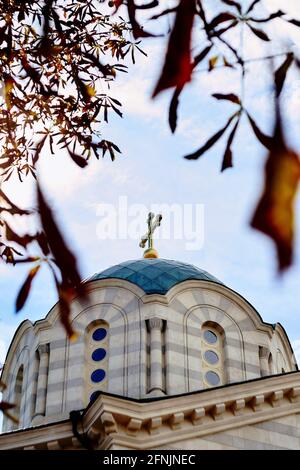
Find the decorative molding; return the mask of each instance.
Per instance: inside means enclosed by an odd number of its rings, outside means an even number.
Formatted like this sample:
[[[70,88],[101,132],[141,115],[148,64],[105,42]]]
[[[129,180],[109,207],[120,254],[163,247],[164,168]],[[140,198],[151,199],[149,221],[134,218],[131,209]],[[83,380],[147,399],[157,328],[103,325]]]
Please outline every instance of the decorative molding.
[[[48,354],[50,349],[49,344],[50,343],[46,343],[44,344],[40,344],[37,349],[41,357],[44,354]]]
[[[105,434],[109,434],[117,432],[117,425],[112,413],[104,412],[101,416],[101,421],[104,427],[104,430]]]
[[[292,403],[295,403],[300,401],[300,388],[299,386],[297,387],[293,387],[290,391],[288,395],[289,399]]]
[[[270,349],[268,347],[262,346],[260,347],[259,348],[259,354],[260,358],[263,358],[268,359],[270,353]]]
[[[174,397],[170,397],[141,403],[137,401],[106,394],[100,395],[96,401],[87,409],[83,416],[83,432],[101,449],[107,449],[120,446],[129,449],[154,449],[160,446],[217,433],[236,428],[254,424],[300,413],[300,372],[281,376],[277,376],[240,384],[234,384],[216,389]],[[71,424],[69,421],[0,435],[0,449],[24,449],[45,447],[67,449],[80,448],[80,443],[73,437]]]
[[[128,434],[132,435],[136,435],[139,430],[141,429],[143,422],[141,419],[131,418],[127,426],[127,430]]]
[[[150,331],[153,330],[157,330],[162,331],[163,327],[163,320],[161,318],[155,317],[153,317],[148,319],[148,323]]]
[[[159,429],[162,425],[162,419],[159,415],[158,417],[154,417],[149,420],[148,429],[150,434],[154,434],[159,432]]]
[[[193,425],[199,425],[203,424],[203,419],[205,416],[205,408],[201,407],[202,408],[195,408],[192,413],[191,416],[191,420]]]
[[[282,399],[283,401],[284,394],[283,390],[277,390],[272,393],[269,398],[268,398],[270,402],[273,407],[277,407],[280,406]]]
[[[180,429],[185,417],[183,412],[179,412],[177,413],[173,413],[170,418],[169,421],[169,423],[171,427],[173,430]]]
[[[232,410],[235,416],[241,416],[246,405],[245,399],[239,399],[235,400],[232,406]]]
[[[219,403],[215,405],[214,405],[211,412],[212,416],[214,420],[222,419],[224,414],[226,410],[226,406],[225,403]]]
[[[262,406],[261,406],[264,402],[264,394],[258,394],[260,395],[255,395],[250,401],[251,406],[254,412],[260,411],[262,410]]]

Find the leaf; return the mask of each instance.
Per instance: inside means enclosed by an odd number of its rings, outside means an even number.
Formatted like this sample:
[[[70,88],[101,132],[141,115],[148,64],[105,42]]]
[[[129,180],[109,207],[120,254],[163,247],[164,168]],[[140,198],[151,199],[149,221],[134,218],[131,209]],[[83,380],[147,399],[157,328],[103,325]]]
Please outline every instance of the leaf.
[[[14,231],[13,231],[6,221],[5,224],[5,234],[6,238],[8,241],[12,241],[16,243],[24,248],[26,248],[28,244],[30,244],[36,238],[35,235],[30,235],[26,234],[22,236],[20,236]]]
[[[210,31],[214,29],[220,24],[224,22],[232,20],[236,20],[236,16],[228,12],[224,12],[219,14],[207,25],[208,31]]]
[[[273,138],[273,144],[266,163],[264,189],[252,219],[251,226],[269,236],[274,242],[276,246],[278,259],[278,271],[282,271],[291,265],[293,258],[293,249],[295,224],[294,217],[294,207],[297,190],[300,179],[300,161],[298,155],[287,147],[283,139],[280,116],[278,114],[276,126]]]
[[[40,257],[36,257],[30,256],[28,257],[15,260],[14,264],[26,263],[28,262],[32,263],[33,262],[40,261]]]
[[[88,164],[87,160],[81,156],[73,152],[67,147],[68,152],[73,161],[80,167],[83,168],[87,166]]]
[[[59,33],[63,34],[63,30],[61,24],[59,16],[53,7],[51,10],[52,17],[53,15],[53,19],[55,26],[56,29]]]
[[[39,185],[37,185],[38,199],[38,204],[42,226],[47,237],[48,244],[50,248],[56,264],[60,270],[62,281],[58,281],[54,270],[52,270],[59,293],[61,311],[60,309],[61,320],[69,337],[73,336],[74,332],[70,323],[70,303],[76,293],[82,298],[86,298],[86,292],[85,285],[81,283],[81,279],[78,271],[76,259],[73,254],[67,246],[54,219],[52,212],[43,195]]]
[[[248,19],[254,22],[261,23],[268,22],[274,19],[282,17],[282,16],[286,14],[283,11],[279,10],[278,11],[271,14],[268,17],[264,18],[250,18]]]
[[[195,13],[195,0],[181,0],[177,10],[175,21],[170,37],[162,73],[154,90],[152,97],[154,97],[159,93],[164,90],[171,87],[181,87],[191,80],[192,67],[191,58],[191,36]]]
[[[286,77],[288,71],[290,67],[294,60],[294,54],[292,53],[288,53],[285,60],[281,66],[276,70],[275,74],[275,78],[276,96],[278,98],[282,90]]]
[[[233,167],[231,146],[237,130],[240,121],[239,117],[233,128],[229,136],[226,147],[221,169],[221,172],[230,167]]]
[[[112,6],[114,5],[116,9],[115,13],[123,3],[124,0],[112,0],[109,2],[109,6],[113,7]]]
[[[5,383],[0,379],[0,391],[4,391],[7,387]],[[2,370],[1,368],[0,371]]]
[[[0,404],[0,410],[3,411],[4,411],[15,408],[16,405],[14,404],[9,403],[5,401],[1,401]]]
[[[98,68],[100,72],[104,75],[104,77],[110,76],[114,76],[113,69],[112,67],[108,65],[104,65],[100,62],[98,58],[97,58],[92,54],[88,52],[84,51],[83,56],[90,60],[95,67]]]
[[[273,138],[263,133],[259,128],[252,117],[250,116],[248,112],[246,112],[248,118],[255,135],[256,135],[257,138],[261,143],[263,145],[269,150],[270,150],[273,144]]]
[[[19,312],[23,307],[28,297],[31,288],[32,282],[33,280],[40,268],[40,265],[37,265],[30,270],[28,275],[19,292],[16,301],[16,312]]]
[[[230,63],[228,61],[226,57],[224,55],[223,58],[223,63],[225,67],[234,68],[234,66]]]
[[[79,76],[77,71],[73,65],[72,70],[72,72],[76,86],[77,86],[78,90],[82,97],[83,100],[87,105],[90,101],[92,96],[94,96],[94,93],[91,86],[84,83],[84,82]]]
[[[230,24],[223,28],[221,28],[210,33],[210,37],[212,38],[213,37],[221,38],[224,34],[226,32],[234,27],[239,23],[238,20],[233,20],[235,21],[231,21]],[[226,44],[232,52],[233,50],[234,52],[234,48],[226,42]],[[224,41],[224,39],[221,40]]]
[[[230,117],[225,126],[221,129],[215,134],[201,147],[196,151],[195,152],[184,157],[184,158],[189,160],[193,160],[197,159],[213,146],[222,136],[225,132],[236,115],[236,112],[234,115]]]
[[[210,57],[209,64],[209,68],[208,70],[209,72],[213,70],[215,67],[218,61],[219,57],[217,54],[216,56],[215,56],[211,58]]]
[[[11,106],[11,95],[14,88],[15,82],[13,78],[8,74],[3,74],[4,78],[4,93],[7,109],[10,110]]]
[[[54,219],[52,212],[45,199],[42,193],[39,185],[37,186],[38,196],[38,205],[43,228],[47,237],[48,244],[51,250],[54,260],[60,271],[62,280],[58,285],[63,286],[63,290],[73,294],[73,298],[75,294],[79,295],[83,300],[86,296],[86,290],[85,286],[82,282],[78,271],[76,259],[66,244]],[[72,335],[72,329],[69,322],[69,316],[66,318],[61,318],[68,335]],[[64,299],[69,299],[70,302],[71,296],[69,296]]]
[[[266,41],[270,41],[270,39],[265,32],[259,29],[254,27],[247,23],[246,23],[251,30],[256,36],[262,40]]]
[[[286,21],[288,21],[288,22],[298,27],[300,27],[300,20],[291,19]]]
[[[9,209],[3,208],[1,209],[4,210],[9,210],[10,214],[15,215],[15,214],[22,215],[29,215],[31,212],[29,210],[25,210],[21,209],[12,202],[0,188],[0,200],[1,198],[9,205]]]
[[[42,193],[39,183],[37,186],[38,198],[38,205],[42,226],[47,238],[48,243],[55,261],[61,272],[62,278],[67,285],[68,282],[72,286],[77,289],[80,295],[84,295],[85,291],[83,286],[81,283],[81,279],[77,267],[76,259],[73,254],[67,246],[61,233],[54,219],[52,211],[48,205]]]
[[[76,294],[76,291],[69,286],[64,286],[63,283],[58,286],[59,298],[60,318],[68,336],[72,341],[76,339],[77,335],[72,326],[70,322],[70,318],[71,310],[70,308],[71,302]]]
[[[241,103],[240,98],[236,95],[232,93],[228,94],[215,93],[211,95],[218,100],[227,100],[240,105]]]
[[[161,17],[169,14],[174,13],[177,11],[177,7],[172,7],[174,8],[169,8],[161,12],[150,17],[150,20],[156,20]]]
[[[43,147],[48,136],[47,132],[45,135],[37,145],[36,147],[34,156],[32,162],[33,162],[33,166],[35,166],[39,158],[40,154],[41,151]]]
[[[33,81],[34,82],[42,87],[40,80],[41,78],[41,73],[30,65],[27,59],[25,52],[23,52],[21,56],[21,63],[24,69],[27,74]]]
[[[19,420],[9,412],[9,410],[15,408],[16,405],[14,404],[9,403],[5,401],[1,401],[0,404],[0,411],[2,411],[5,416],[16,424],[20,423],[19,422]]]
[[[179,95],[180,95],[183,88],[184,87],[176,87],[174,94],[170,103],[169,112],[169,122],[170,128],[173,134],[175,132],[177,125],[177,110],[179,102]]]
[[[222,0],[222,2],[230,6],[232,6],[236,8],[241,15],[242,10],[241,5],[237,2],[233,0]]]
[[[147,37],[154,36],[154,35],[148,32],[144,31],[144,30],[137,21],[136,18],[136,11],[137,7],[134,0],[127,0],[127,6],[129,19],[132,27],[132,32],[134,39],[138,39],[140,37]]]
[[[117,151],[118,153],[122,153],[121,152],[118,146],[111,142],[106,140],[102,140],[99,144],[96,145],[96,148],[98,148],[102,149],[102,157],[104,157],[107,150],[108,151],[109,151],[111,158],[112,162],[113,161],[115,160],[115,156],[114,151]]]
[[[254,8],[261,0],[254,0],[250,5],[247,11],[246,10],[246,15],[251,12]]]
[[[159,5],[159,1],[157,0],[153,0],[148,3],[139,5],[136,5],[136,9],[140,9],[143,10],[147,9],[151,9]]]
[[[16,250],[15,251],[12,247],[6,246],[2,253],[1,252],[1,257],[2,259],[6,258],[6,262],[7,264],[11,263],[11,264],[15,265],[16,261],[15,263],[14,253],[16,253]],[[17,254],[21,255],[21,253],[17,253]]]
[[[177,125],[177,111],[179,103],[179,97],[184,87],[185,86],[179,86],[181,87],[176,87],[175,91],[171,100],[169,108],[169,122],[170,128],[173,134],[175,132]],[[205,48],[196,56],[195,56],[192,67],[195,68],[207,55],[210,51],[213,46],[212,44]]]
[[[211,43],[210,45],[203,49],[199,54],[194,57],[193,66],[194,69],[208,54],[212,48],[213,46]]]

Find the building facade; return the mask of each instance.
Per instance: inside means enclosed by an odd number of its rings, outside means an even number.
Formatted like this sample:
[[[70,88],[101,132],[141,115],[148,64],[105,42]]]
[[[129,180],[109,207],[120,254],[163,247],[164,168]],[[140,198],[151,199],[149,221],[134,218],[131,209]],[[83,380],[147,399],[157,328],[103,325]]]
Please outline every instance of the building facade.
[[[18,425],[5,418],[3,424],[3,433],[0,437],[0,449],[74,449],[87,448],[110,449],[265,449],[285,448],[300,449],[300,377],[289,340],[281,324],[266,324],[255,309],[240,295],[206,272],[189,264],[156,258],[149,258],[125,262],[94,275],[86,281],[89,297],[85,305],[78,299],[73,299],[71,318],[73,328],[78,334],[77,341],[69,342],[59,319],[59,305],[55,305],[44,319],[33,324],[27,320],[20,325],[9,349],[1,378],[7,385],[2,399],[17,404],[14,413],[19,421]]]

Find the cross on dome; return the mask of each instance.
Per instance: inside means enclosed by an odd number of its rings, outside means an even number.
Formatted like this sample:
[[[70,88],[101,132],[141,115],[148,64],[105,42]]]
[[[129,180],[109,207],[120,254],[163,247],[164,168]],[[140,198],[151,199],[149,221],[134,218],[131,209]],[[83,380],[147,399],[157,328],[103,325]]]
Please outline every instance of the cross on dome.
[[[153,244],[153,234],[156,228],[159,227],[162,219],[162,215],[160,214],[155,215],[154,213],[150,212],[149,212],[147,220],[148,228],[148,230],[146,234],[141,237],[141,240],[139,246],[143,249],[148,241],[148,247],[144,252],[144,258],[158,258],[158,252],[154,249]]]

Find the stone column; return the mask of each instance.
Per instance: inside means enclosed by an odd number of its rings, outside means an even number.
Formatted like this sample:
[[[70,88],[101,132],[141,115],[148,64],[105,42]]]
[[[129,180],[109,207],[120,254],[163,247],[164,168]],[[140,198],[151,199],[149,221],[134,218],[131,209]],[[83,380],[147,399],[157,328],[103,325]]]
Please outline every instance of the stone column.
[[[162,342],[163,320],[154,316],[153,318],[150,318],[148,324],[150,336],[150,375],[149,388],[148,393],[152,394],[157,395],[165,394],[164,390],[163,377],[163,363]]]
[[[48,377],[49,355],[49,344],[43,344],[38,347],[38,352],[40,357],[38,374],[37,385],[37,396],[36,401],[35,416],[45,416],[46,405],[47,387]]]
[[[269,350],[267,347],[259,347],[259,353],[260,367],[261,375],[262,377],[270,375],[269,370],[268,358],[269,356],[270,351]]]

